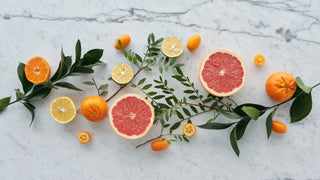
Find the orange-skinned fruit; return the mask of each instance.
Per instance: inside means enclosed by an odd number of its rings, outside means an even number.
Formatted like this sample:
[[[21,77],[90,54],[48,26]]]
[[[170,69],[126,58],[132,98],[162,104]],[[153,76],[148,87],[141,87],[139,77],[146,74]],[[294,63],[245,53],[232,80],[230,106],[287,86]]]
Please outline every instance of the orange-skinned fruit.
[[[89,133],[86,131],[82,131],[78,133],[77,137],[79,142],[83,144],[87,144],[90,140],[91,138],[90,133]]]
[[[287,129],[286,125],[278,121],[272,121],[272,129],[273,131],[281,134],[286,133]]]
[[[187,43],[187,48],[191,51],[193,51],[197,49],[200,44],[201,40],[201,37],[197,34],[193,34],[195,35],[192,35],[189,39]]]
[[[130,36],[127,34],[123,34],[125,35],[121,35],[116,41],[114,45],[114,46],[117,50],[121,50],[123,46],[126,47],[128,46],[131,40]],[[118,40],[122,41],[121,42],[121,48],[119,45]]]
[[[165,139],[164,140],[160,139],[156,139],[158,140],[154,140],[151,144],[151,147],[153,151],[162,151],[166,149],[170,146],[169,142]]]
[[[108,107],[106,101],[102,98],[98,96],[89,96],[82,101],[81,108],[81,112],[86,119],[94,122],[102,120],[106,117],[108,111]]]
[[[48,63],[47,62],[44,58],[38,56],[31,58],[27,63],[25,67],[25,73],[27,80],[35,84],[38,84],[43,83],[48,81],[51,71],[51,70]]]

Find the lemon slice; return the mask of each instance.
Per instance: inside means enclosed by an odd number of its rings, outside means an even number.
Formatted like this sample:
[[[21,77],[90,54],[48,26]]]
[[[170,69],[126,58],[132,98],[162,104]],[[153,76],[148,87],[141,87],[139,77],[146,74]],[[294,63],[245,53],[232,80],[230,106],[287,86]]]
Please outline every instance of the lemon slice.
[[[53,100],[50,105],[50,114],[53,119],[57,122],[61,124],[66,124],[72,121],[75,117],[77,113],[77,110],[75,104],[71,98],[64,96],[60,96],[62,97],[58,97]]]
[[[168,57],[170,57],[172,58],[180,56],[182,53],[184,48],[182,42],[182,41],[175,37],[167,37],[162,43],[162,53]]]
[[[112,78],[116,83],[121,84],[125,84],[129,82],[130,82],[133,77],[133,69],[127,64],[123,63],[115,66],[112,70]]]

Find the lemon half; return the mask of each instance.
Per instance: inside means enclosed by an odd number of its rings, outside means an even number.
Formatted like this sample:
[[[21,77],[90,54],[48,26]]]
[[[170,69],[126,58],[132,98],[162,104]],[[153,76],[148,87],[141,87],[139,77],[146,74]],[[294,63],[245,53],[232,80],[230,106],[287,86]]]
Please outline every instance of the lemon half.
[[[61,124],[66,124],[70,122],[76,117],[77,111],[74,101],[70,98],[65,96],[61,96],[54,99],[51,103],[49,108],[51,117],[57,122]]]

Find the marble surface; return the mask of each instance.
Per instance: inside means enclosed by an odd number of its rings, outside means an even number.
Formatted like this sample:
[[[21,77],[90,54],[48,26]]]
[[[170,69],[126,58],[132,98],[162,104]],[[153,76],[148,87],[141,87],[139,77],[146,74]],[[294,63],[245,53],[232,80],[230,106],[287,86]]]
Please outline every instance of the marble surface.
[[[187,64],[182,68],[200,90],[204,92],[197,78],[197,70],[203,57],[212,50],[222,48],[234,51],[242,57],[247,65],[248,77],[245,87],[233,97],[238,103],[250,102],[271,105],[276,104],[267,97],[264,88],[265,81],[270,74],[279,71],[285,71],[301,77],[309,86],[320,82],[320,15],[319,11],[320,1],[314,0],[299,1],[295,0],[237,0],[187,1],[183,0],[145,1],[105,1],[93,0],[85,1],[69,0],[43,1],[1,0],[0,7],[0,97],[15,96],[14,89],[21,88],[16,71],[19,62],[25,62],[33,56],[42,56],[48,61],[53,71],[57,68],[60,57],[60,51],[63,46],[65,54],[74,56],[74,47],[77,39],[81,39],[83,51],[95,48],[104,48],[102,60],[109,65],[95,69],[94,78],[100,83],[106,82],[112,67],[121,62],[126,62],[122,54],[113,48],[114,41],[120,35],[126,33],[131,35],[132,41],[129,47],[137,52],[142,53],[146,47],[146,38],[151,31],[158,37],[176,36],[185,43],[192,34],[198,33],[202,38],[199,48],[191,53],[186,49],[178,61]],[[54,90],[45,100],[35,103],[37,110],[33,126],[29,128],[31,114],[20,104],[12,105],[0,115],[0,179],[171,179],[270,179],[289,180],[320,179],[320,88],[313,90],[313,110],[304,121],[294,124],[289,123],[289,104],[281,107],[274,118],[287,124],[288,131],[284,136],[273,133],[268,141],[266,137],[264,115],[260,120],[250,123],[242,140],[238,142],[241,152],[239,159],[232,150],[229,141],[230,130],[222,131],[211,131],[199,129],[189,143],[174,143],[168,150],[158,153],[152,151],[149,144],[138,149],[134,146],[158,134],[160,129],[154,126],[147,136],[138,140],[130,141],[117,136],[112,130],[107,119],[96,123],[88,122],[80,113],[74,121],[66,125],[59,125],[51,119],[48,108],[50,103],[55,97],[64,95],[73,98],[79,108],[83,97],[95,94],[95,90],[80,83],[93,78],[91,75],[67,79],[87,91],[81,93],[63,89]],[[79,144],[76,138],[77,133],[82,130],[86,130],[92,133],[92,141],[86,145]],[[257,54],[263,54],[266,58],[266,63],[261,67],[254,66],[253,57]],[[203,124],[213,114],[207,114],[192,120],[196,124]],[[117,85],[110,82],[109,92],[115,92]],[[146,73],[138,76],[158,76],[158,70],[150,74]],[[121,94],[128,92],[140,92],[128,87]],[[168,84],[177,89],[182,88],[172,81]]]

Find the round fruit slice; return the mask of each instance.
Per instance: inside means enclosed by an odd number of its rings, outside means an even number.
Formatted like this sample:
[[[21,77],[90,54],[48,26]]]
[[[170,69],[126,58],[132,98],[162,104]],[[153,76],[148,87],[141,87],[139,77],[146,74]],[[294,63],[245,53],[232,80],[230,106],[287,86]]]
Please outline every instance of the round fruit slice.
[[[209,93],[215,96],[222,97],[230,96],[234,94],[240,90],[244,85],[246,81],[246,68],[244,63],[242,59],[236,54],[232,52],[225,50],[220,49],[211,52],[204,58],[200,66],[199,71],[199,78],[202,85]]]
[[[193,123],[188,123],[186,124],[185,124],[183,128],[183,132],[186,136],[191,137],[194,135],[195,135],[196,131],[196,129],[195,125],[191,124]]]
[[[109,112],[109,119],[111,126],[116,133],[120,136],[124,138],[131,139],[137,139],[145,136],[152,126],[154,119],[154,109],[150,103],[146,99],[139,95],[135,94],[126,94],[117,99],[111,106]]]
[[[265,62],[265,57],[263,55],[259,54],[255,56],[254,59],[254,63],[258,66],[260,66],[264,64]]]
[[[112,70],[112,78],[116,83],[121,84],[126,84],[130,82],[133,77],[133,69],[127,64],[123,63],[115,66]]]
[[[76,107],[72,99],[68,97],[64,96],[60,96],[62,97],[58,97],[53,100],[50,105],[50,114],[53,119],[57,122],[61,124],[66,124],[72,121],[76,116],[77,112]]]
[[[86,131],[82,131],[80,132],[79,132],[77,136],[78,140],[81,144],[87,144],[90,140],[91,138],[90,133],[89,133]]]
[[[182,41],[175,37],[167,37],[162,43],[162,47],[161,45],[162,52],[165,56],[173,58],[176,57],[180,56],[182,54],[184,47],[182,43]]]
[[[41,57],[37,56],[30,59],[27,63],[25,67],[25,73],[27,80],[35,84],[43,83],[47,81],[50,75],[51,70],[50,69],[49,65],[46,60]]]

